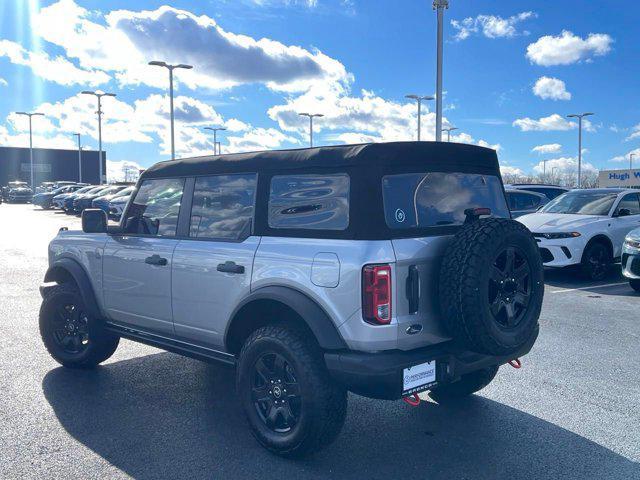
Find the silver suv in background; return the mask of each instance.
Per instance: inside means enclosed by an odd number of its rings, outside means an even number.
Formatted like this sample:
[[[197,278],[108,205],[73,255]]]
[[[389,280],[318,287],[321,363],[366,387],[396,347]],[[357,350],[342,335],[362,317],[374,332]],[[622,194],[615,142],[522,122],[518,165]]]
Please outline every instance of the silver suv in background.
[[[108,227],[104,211],[88,208],[82,215],[83,232],[61,230],[49,247],[49,266],[41,292],[40,329],[45,346],[56,361],[69,368],[91,368],[111,357],[122,337],[192,357],[236,366],[237,395],[255,437],[266,449],[284,456],[301,456],[320,449],[337,438],[346,417],[348,391],[377,399],[400,399],[425,391],[441,404],[475,392],[489,384],[501,366],[529,352],[536,340],[543,292],[543,271],[535,240],[523,225],[510,219],[495,150],[453,143],[399,142],[225,155],[157,163],[143,173],[117,227]]]

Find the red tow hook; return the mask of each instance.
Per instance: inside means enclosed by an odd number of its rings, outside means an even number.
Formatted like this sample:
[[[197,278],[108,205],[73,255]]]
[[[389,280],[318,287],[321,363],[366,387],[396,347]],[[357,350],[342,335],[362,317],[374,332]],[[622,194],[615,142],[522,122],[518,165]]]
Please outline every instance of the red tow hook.
[[[404,401],[408,404],[414,407],[416,407],[420,404],[421,400],[417,393],[415,393],[407,397],[403,397],[403,401]]]
[[[520,369],[522,367],[522,363],[520,359],[518,358],[514,359],[513,359],[508,362],[509,365],[516,369]]]

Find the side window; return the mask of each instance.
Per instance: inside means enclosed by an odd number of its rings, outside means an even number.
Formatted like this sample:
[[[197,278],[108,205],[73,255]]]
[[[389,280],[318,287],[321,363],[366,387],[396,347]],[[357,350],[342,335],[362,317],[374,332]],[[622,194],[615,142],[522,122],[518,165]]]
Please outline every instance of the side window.
[[[175,236],[184,186],[184,179],[152,179],[143,181],[128,210],[124,228],[125,233],[129,233],[162,236]]]
[[[196,178],[190,223],[190,236],[198,238],[227,239],[237,240],[250,234],[254,213],[254,205],[257,174],[239,174],[237,175],[222,175]]]
[[[617,211],[620,211],[620,209],[628,209],[631,215],[635,215],[640,214],[640,205],[638,197],[638,194],[633,193],[624,196],[621,200],[617,208]]]
[[[348,174],[311,174],[309,175],[296,175],[274,176],[271,181],[269,204],[268,223],[271,228],[294,229],[334,230],[345,230],[349,224],[349,204],[350,180]]]
[[[538,197],[525,193],[518,192],[512,194],[513,202],[512,200],[514,210],[526,210],[535,208],[539,202]]]

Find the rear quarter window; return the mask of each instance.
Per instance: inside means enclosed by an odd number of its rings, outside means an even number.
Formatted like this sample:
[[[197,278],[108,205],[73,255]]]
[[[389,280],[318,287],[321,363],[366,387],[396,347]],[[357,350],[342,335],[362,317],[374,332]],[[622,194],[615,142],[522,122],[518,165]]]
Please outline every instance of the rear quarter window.
[[[349,204],[350,180],[347,174],[311,174],[307,175],[290,175],[274,176],[271,181],[269,200],[268,223],[270,228],[279,229],[343,230],[347,229],[349,225]]]
[[[390,175],[383,177],[383,189],[384,211],[387,225],[393,229],[401,229],[461,225],[465,220],[464,211],[469,208],[489,207],[493,216],[509,218],[510,214],[506,203],[502,185],[498,177],[489,175],[462,173],[431,172]]]

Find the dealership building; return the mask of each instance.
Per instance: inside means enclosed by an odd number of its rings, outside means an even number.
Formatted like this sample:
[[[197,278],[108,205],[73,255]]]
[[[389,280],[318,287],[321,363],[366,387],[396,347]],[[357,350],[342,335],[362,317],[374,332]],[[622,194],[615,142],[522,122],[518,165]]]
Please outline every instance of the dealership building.
[[[36,186],[46,181],[81,181],[85,183],[95,184],[99,183],[99,168],[98,159],[99,155],[97,151],[82,150],[80,166],[78,150],[66,150],[33,148],[33,159],[34,181]],[[11,181],[20,180],[30,183],[30,152],[29,148],[0,147],[0,187]],[[106,171],[106,153],[102,151],[103,175]]]
[[[599,172],[598,181],[599,187],[612,187],[633,188],[640,189],[640,169],[622,169],[620,170],[603,170]]]

